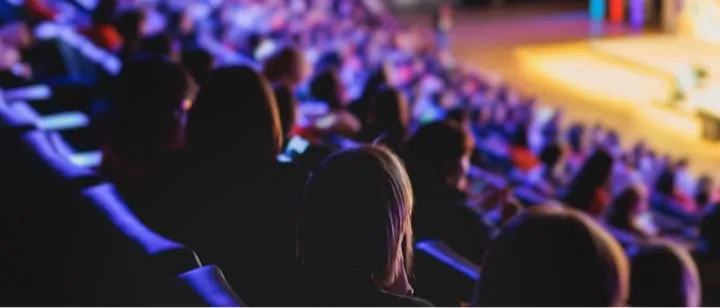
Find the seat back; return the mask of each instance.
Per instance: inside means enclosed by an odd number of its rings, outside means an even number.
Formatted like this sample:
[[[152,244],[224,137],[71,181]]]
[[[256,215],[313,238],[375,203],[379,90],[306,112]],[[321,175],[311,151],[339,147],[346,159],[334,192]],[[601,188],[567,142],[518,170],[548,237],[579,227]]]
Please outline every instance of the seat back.
[[[173,281],[172,298],[178,301],[174,304],[178,306],[215,307],[239,307],[246,306],[228,284],[221,270],[215,266],[205,266],[178,275]]]
[[[42,131],[29,131],[18,136],[0,135],[3,150],[0,159],[0,170],[6,171],[0,177],[0,194],[8,203],[0,209],[1,239],[5,246],[0,259],[11,265],[0,269],[1,282],[12,294],[2,297],[3,304],[51,306],[60,305],[85,306],[108,306],[161,305],[166,299],[158,295],[165,294],[171,278],[178,274],[200,266],[193,252],[150,231],[131,213],[109,184],[104,183],[89,170],[78,168],[57,155]]]
[[[415,244],[416,250],[414,263],[415,281],[414,287],[417,295],[430,301],[439,306],[459,306],[470,301],[472,296],[474,287],[480,276],[480,267],[453,252],[451,248],[440,241],[425,241]]]

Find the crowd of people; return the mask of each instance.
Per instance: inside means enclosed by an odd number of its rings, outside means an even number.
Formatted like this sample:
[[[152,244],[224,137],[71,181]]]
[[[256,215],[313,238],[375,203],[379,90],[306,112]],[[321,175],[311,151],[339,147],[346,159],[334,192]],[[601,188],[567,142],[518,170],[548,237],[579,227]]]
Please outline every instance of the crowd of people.
[[[437,300],[430,289],[414,293],[414,246],[433,241],[455,260],[480,267],[475,293],[454,302],[482,306],[691,306],[720,304],[712,295],[719,274],[711,269],[720,259],[720,217],[715,208],[716,190],[709,175],[696,179],[688,170],[688,161],[655,152],[643,141],[624,149],[619,134],[598,124],[565,123],[562,110],[549,109],[453,59],[448,36],[451,12],[447,6],[434,19],[438,45],[423,43],[416,30],[398,23],[384,0],[100,0],[87,12],[63,0],[26,0],[17,20],[5,22],[0,30],[0,88],[9,89],[28,82],[59,82],[46,76],[54,70],[31,33],[40,25],[47,22],[67,25],[122,61],[120,72],[89,81],[96,93],[92,126],[99,133],[102,162],[96,173],[114,184],[133,212],[147,227],[194,250],[204,262],[218,265],[237,294],[249,305],[274,306],[428,306]]]

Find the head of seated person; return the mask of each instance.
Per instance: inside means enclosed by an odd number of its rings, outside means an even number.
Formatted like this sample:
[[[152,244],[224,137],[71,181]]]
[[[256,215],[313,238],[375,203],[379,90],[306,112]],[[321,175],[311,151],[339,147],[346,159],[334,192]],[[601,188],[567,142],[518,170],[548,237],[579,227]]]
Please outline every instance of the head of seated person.
[[[487,307],[510,306],[624,306],[627,300],[629,279],[629,268],[628,261],[620,245],[605,231],[589,217],[580,212],[559,207],[538,206],[529,209],[509,222],[488,250],[479,282],[476,287],[473,305]]]
[[[408,136],[409,128],[409,107],[403,93],[396,89],[384,87],[378,90],[370,106],[368,121],[361,135],[362,141],[369,142],[378,141],[390,148],[397,151],[404,142]]]
[[[186,132],[188,151],[192,160],[200,170],[235,173],[241,171],[249,177],[263,171],[270,165],[276,162],[277,156],[280,152],[283,140],[277,104],[271,88],[265,78],[249,67],[236,66],[234,67],[225,67],[214,70],[207,81],[203,84],[189,113]]]
[[[390,294],[407,295],[411,289],[407,279],[410,271],[409,263],[412,259],[412,233],[411,216],[413,208],[413,196],[410,182],[400,160],[387,149],[375,146],[362,146],[358,148],[341,151],[325,159],[313,173],[306,185],[300,213],[299,236],[299,253],[301,260],[301,302],[306,305],[358,305],[363,306],[384,305],[414,305],[412,301]],[[348,219],[348,207],[353,209],[352,219]]]
[[[635,235],[642,236],[646,235],[639,222],[640,217],[649,211],[649,205],[643,191],[638,187],[631,186],[622,191],[620,194],[613,199],[606,217],[606,222],[612,226]]]
[[[402,157],[405,163],[414,186],[418,194],[443,191],[448,189],[455,190],[460,188],[470,167],[470,158],[474,150],[474,139],[471,133],[464,127],[452,122],[435,122],[423,126],[410,138],[400,151]]]
[[[330,111],[330,121],[327,121],[328,125],[324,125],[320,130],[345,137],[354,137],[360,130],[362,125],[356,116],[346,109],[348,103],[345,89],[340,81],[338,73],[333,70],[326,70],[313,78],[310,84],[310,93],[312,98],[322,102],[327,105]]]
[[[601,148],[599,148],[591,155],[571,182],[568,188],[567,194],[563,198],[563,202],[569,206],[582,211],[596,218],[600,218],[605,214],[606,208],[610,201],[610,196],[607,187],[612,172],[613,160],[609,153]]]
[[[142,170],[154,160],[162,159],[166,154],[182,149],[185,145],[184,132],[184,125],[186,118],[186,107],[192,99],[195,88],[191,78],[180,65],[155,57],[137,57],[125,64],[114,82],[114,93],[111,97],[110,108],[107,121],[108,129],[103,147],[104,153],[103,166],[116,171],[123,170],[129,172],[136,169]]]
[[[312,80],[310,84],[310,93],[313,98],[321,101],[328,105],[331,110],[344,109],[347,103],[345,90],[336,71],[332,70],[324,70],[326,71],[319,72]]]
[[[370,106],[374,97],[380,88],[387,86],[389,77],[385,66],[381,66],[373,70],[373,71],[364,85],[362,92],[359,98],[349,107],[363,124],[367,123]]]
[[[539,156],[540,161],[545,167],[547,172],[550,173],[554,171],[559,166],[562,159],[564,155],[563,150],[560,144],[556,142],[552,142],[543,147]]]
[[[631,274],[630,293],[628,305],[638,307],[662,306],[683,307],[698,307],[701,303],[701,287],[699,273],[695,262],[687,251],[683,248],[670,243],[660,242],[642,248],[631,257]]]
[[[140,47],[141,39],[143,35],[143,30],[146,18],[145,14],[141,11],[137,10],[131,10],[125,12],[120,15],[115,23],[115,25],[123,39],[123,47],[121,51],[121,56],[124,58],[131,57],[140,51]]]
[[[110,25],[114,20],[116,16],[118,5],[118,0],[99,0],[95,8],[93,9],[91,17],[94,25],[99,25],[106,24]]]
[[[270,55],[263,63],[263,73],[268,80],[272,83],[281,83],[293,89],[296,87],[305,79],[308,72],[307,64],[303,54],[297,49],[291,46],[283,46]]]
[[[720,207],[716,203],[703,218],[700,225],[700,238],[703,243],[703,253],[705,258],[712,260],[720,260]]]
[[[141,40],[140,45],[140,53],[160,55],[166,57],[171,60],[175,61],[179,60],[179,47],[174,39],[168,35],[164,34],[160,34],[148,37]]]
[[[200,49],[193,49],[182,53],[181,62],[183,66],[193,78],[197,84],[201,86],[209,77],[214,65],[214,58],[207,51]]]
[[[529,146],[529,134],[527,125],[522,124],[517,126],[511,137],[510,144],[510,158],[515,168],[523,173],[527,173],[540,166],[540,162],[531,150]]]
[[[712,177],[711,179],[708,175],[704,175],[699,178],[696,186],[694,199],[696,204],[702,209],[706,208],[716,201],[716,192],[714,183]]]

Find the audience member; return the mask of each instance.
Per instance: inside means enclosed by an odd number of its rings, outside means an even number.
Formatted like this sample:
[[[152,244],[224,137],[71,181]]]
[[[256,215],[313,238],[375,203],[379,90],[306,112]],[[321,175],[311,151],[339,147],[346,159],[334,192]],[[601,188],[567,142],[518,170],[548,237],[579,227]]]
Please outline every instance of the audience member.
[[[362,92],[359,98],[350,105],[349,109],[358,119],[362,125],[366,125],[370,114],[370,110],[374,100],[374,96],[378,93],[381,87],[388,86],[387,69],[383,66],[382,67],[375,69],[364,85]]]
[[[360,134],[359,140],[367,142],[371,142],[378,141],[397,152],[409,135],[409,112],[406,99],[400,91],[390,88],[379,88],[371,103],[366,124]]]
[[[644,231],[639,223],[640,218],[650,210],[646,198],[638,188],[634,187],[628,187],[623,192],[613,199],[608,211],[606,220],[609,225],[639,237],[646,237],[649,235]]]
[[[181,151],[185,147],[184,128],[186,112],[183,106],[193,99],[194,85],[188,74],[178,65],[162,59],[141,57],[132,60],[125,64],[116,81],[107,121],[107,133],[103,145],[103,159],[100,168],[101,175],[115,184],[121,194],[132,206],[136,214],[145,222],[159,228],[168,223],[166,202],[158,198],[174,190],[168,182],[176,169],[180,167]]]
[[[613,161],[612,157],[604,150],[599,148],[589,157],[570,184],[566,193],[562,198],[565,204],[571,207],[582,211],[596,218],[601,218],[605,213],[606,207],[610,201],[611,196],[607,190],[607,186],[610,178]]]
[[[180,59],[179,51],[174,40],[170,36],[162,34],[160,34],[147,37],[142,39],[140,43],[140,53],[152,54],[162,56],[175,62],[178,62]]]
[[[507,224],[488,251],[472,305],[488,307],[507,306],[625,306],[628,294],[629,281],[629,267],[627,258],[618,243],[592,219],[584,214],[573,210],[558,208],[546,208],[542,206],[530,209]]]
[[[413,220],[418,241],[429,240],[439,240],[444,242],[459,254],[477,264],[481,262],[485,250],[489,245],[494,233],[493,227],[481,217],[469,208],[466,194],[462,186],[469,168],[469,160],[474,148],[474,140],[467,130],[450,123],[436,122],[421,127],[402,148],[400,152],[408,170],[415,194],[416,206],[416,214]]]
[[[95,44],[112,52],[119,52],[123,44],[123,38],[114,24],[117,4],[117,0],[99,0],[97,5],[92,14],[92,24],[90,28],[85,30],[85,33]]]
[[[280,48],[268,57],[264,62],[263,72],[266,77],[272,83],[281,83],[293,90],[303,81],[308,73],[307,63],[302,53],[295,48],[288,46]]]
[[[210,75],[214,66],[214,60],[210,54],[206,51],[201,49],[192,49],[182,53],[181,62],[184,67],[193,78],[198,85],[202,86],[206,82]]]
[[[381,147],[364,146],[356,149],[342,151],[326,159],[313,173],[306,185],[300,217],[299,237],[301,264],[301,279],[295,289],[299,291],[297,303],[307,306],[430,306],[428,302],[412,297],[412,289],[410,285],[412,253],[412,230],[413,194],[410,182],[400,160],[389,151]],[[353,212],[349,220],[348,208]]]
[[[122,59],[130,59],[140,51],[140,47],[143,34],[143,30],[145,21],[145,16],[141,11],[133,10],[122,12],[115,24],[116,27],[123,40],[123,45],[119,53],[119,54]]]
[[[630,295],[627,304],[634,307],[670,306],[675,307],[697,307],[701,305],[701,285],[698,269],[689,253],[682,248],[669,243],[658,243],[644,248],[631,257],[631,272]]]
[[[319,121],[322,123],[327,122],[327,124],[321,124],[319,129],[326,132],[335,133],[347,137],[352,137],[359,132],[362,126],[358,119],[346,109],[347,105],[347,99],[345,91],[339,79],[338,73],[330,69],[320,73],[311,81],[310,88],[311,96],[315,99],[320,101],[326,104],[330,110],[330,114],[326,117],[326,121]]]
[[[291,165],[279,163],[277,157],[281,150],[283,139],[277,105],[270,86],[264,77],[247,67],[226,67],[215,70],[203,85],[189,114],[187,128],[188,170],[180,185],[183,190],[180,211],[183,217],[176,218],[180,227],[177,238],[196,250],[207,262],[221,266],[231,284],[246,303],[253,305],[285,305],[288,298],[278,297],[275,290],[287,287],[294,266],[295,244],[295,202],[299,200],[305,175]]]

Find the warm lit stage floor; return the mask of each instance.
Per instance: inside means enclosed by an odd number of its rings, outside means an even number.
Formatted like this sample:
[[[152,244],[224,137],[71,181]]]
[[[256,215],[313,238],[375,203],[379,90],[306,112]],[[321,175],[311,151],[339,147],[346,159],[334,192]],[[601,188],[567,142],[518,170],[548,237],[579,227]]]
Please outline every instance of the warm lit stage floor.
[[[538,97],[543,104],[562,107],[570,121],[581,121],[589,124],[600,123],[620,132],[627,146],[642,139],[659,151],[677,157],[691,158],[693,171],[711,173],[716,179],[720,174],[720,144],[704,141],[699,138],[699,122],[691,115],[664,107],[661,103],[668,100],[675,83],[675,71],[684,66],[699,64],[708,70],[710,76],[706,82],[707,88],[715,88],[718,94],[705,90],[703,95],[720,98],[720,46],[682,39],[649,31],[640,34],[621,27],[603,26],[592,24],[582,10],[577,8],[560,8],[556,11],[542,11],[532,7],[520,9],[460,12],[454,32],[454,51],[461,61],[486,71],[497,72],[515,88]],[[427,27],[427,18],[408,16],[409,24]]]

